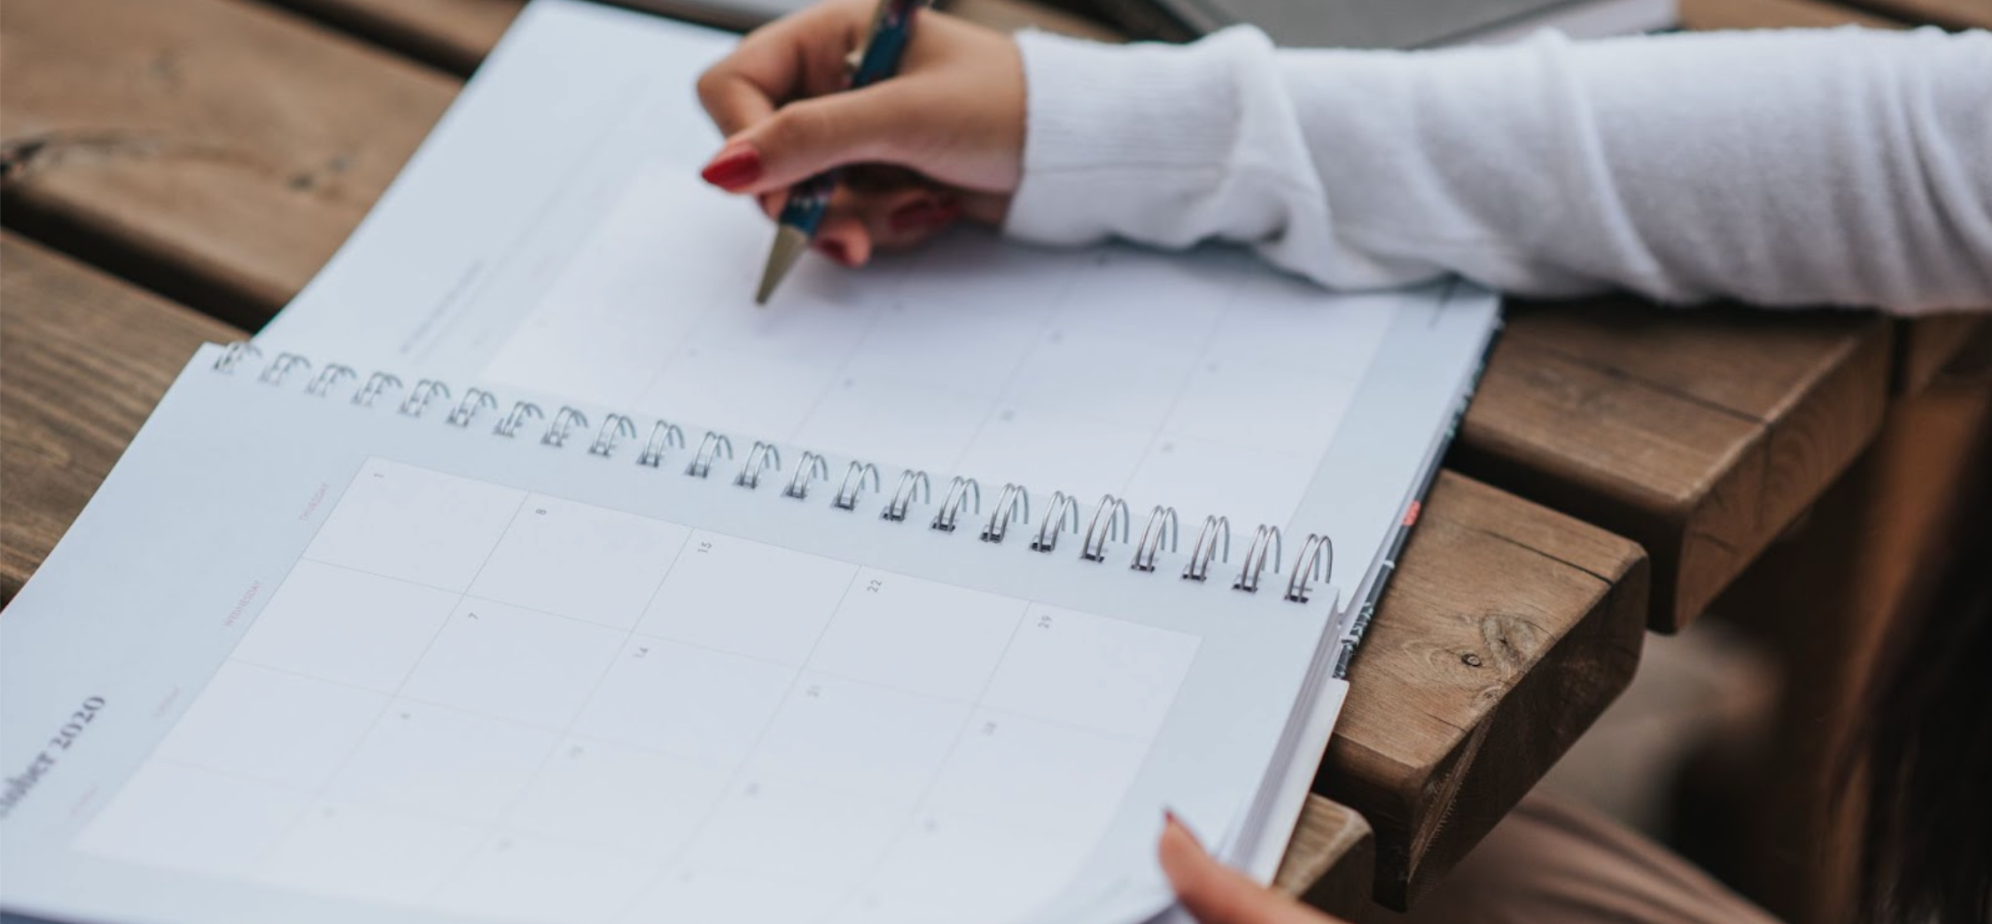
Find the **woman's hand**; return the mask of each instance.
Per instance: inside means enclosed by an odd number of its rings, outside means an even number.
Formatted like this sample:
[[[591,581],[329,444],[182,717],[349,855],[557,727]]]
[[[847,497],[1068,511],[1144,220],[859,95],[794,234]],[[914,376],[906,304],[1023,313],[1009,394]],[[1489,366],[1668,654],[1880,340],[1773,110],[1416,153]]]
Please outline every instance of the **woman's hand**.
[[[1168,818],[1158,844],[1159,861],[1183,906],[1202,924],[1341,924],[1337,920],[1260,885],[1240,873],[1217,862],[1173,816]]]
[[[929,10],[920,11],[897,76],[845,93],[846,57],[866,39],[874,6],[869,0],[829,0],[756,30],[702,76],[698,85],[701,102],[728,140],[701,173],[706,180],[731,192],[755,195],[771,217],[779,212],[790,184],[832,167],[849,167],[815,238],[818,249],[847,266],[862,265],[878,247],[896,248],[916,245],[961,217],[999,225],[1019,180],[1025,116],[1022,63],[1009,36]]]

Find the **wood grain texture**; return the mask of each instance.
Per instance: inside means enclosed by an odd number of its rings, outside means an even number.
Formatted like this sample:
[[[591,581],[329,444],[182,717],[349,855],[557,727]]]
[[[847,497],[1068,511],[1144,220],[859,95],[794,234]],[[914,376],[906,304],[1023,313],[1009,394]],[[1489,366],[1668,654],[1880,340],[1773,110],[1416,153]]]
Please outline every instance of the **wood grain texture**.
[[[1273,882],[1274,887],[1312,906],[1349,920],[1369,905],[1375,869],[1375,845],[1372,829],[1359,813],[1318,795],[1310,795]]]
[[[1571,304],[1512,306],[1508,329],[1493,355],[1450,462],[1464,471],[1638,541],[1653,558],[1652,626],[1674,632],[1692,621],[1851,461],[1877,430],[1887,396],[1889,325],[1875,315],[1771,313],[1732,308],[1666,309],[1627,299],[1595,299]]]
[[[1879,13],[1906,21],[1929,24],[1956,30],[1979,28],[1992,28],[1992,0],[1849,0],[1854,5],[1869,8]]]
[[[1401,909],[1480,841],[1631,679],[1643,638],[1649,572],[1641,549],[1626,540],[1447,471],[1437,482],[1351,675],[1352,691],[1322,768],[1316,790],[1361,812],[1377,833],[1377,901]]]
[[[457,75],[468,75],[477,67],[524,6],[524,0],[270,0],[276,5],[286,7]]]
[[[230,0],[9,0],[0,27],[0,193],[8,225],[82,254],[187,303],[249,327],[261,323],[316,271],[364,215],[455,94],[456,81],[395,55],[266,7]]]
[[[9,233],[0,238],[0,387],[0,557],[0,604],[12,598],[81,510],[179,370],[202,342],[240,339],[240,331],[185,308],[111,280]]]
[[[1811,0],[1680,0],[1679,7],[1683,28],[1699,31],[1730,29],[1792,28],[1829,28],[1844,25],[1859,25],[1873,27],[1898,27],[1899,23],[1874,14],[1839,5]]]

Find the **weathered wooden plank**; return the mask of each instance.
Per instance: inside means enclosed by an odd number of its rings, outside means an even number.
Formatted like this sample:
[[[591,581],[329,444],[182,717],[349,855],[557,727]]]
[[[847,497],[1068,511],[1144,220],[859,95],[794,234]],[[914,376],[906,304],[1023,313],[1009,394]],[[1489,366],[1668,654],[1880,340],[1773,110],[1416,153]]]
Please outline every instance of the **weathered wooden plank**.
[[[524,0],[269,0],[276,5],[287,7],[457,75],[468,75],[476,68],[524,6]]]
[[[1448,471],[1440,476],[1352,673],[1352,692],[1318,779],[1317,790],[1361,812],[1377,833],[1378,901],[1402,908],[1476,844],[1623,688],[1638,660],[1648,591],[1647,563],[1637,545]]]
[[[1371,827],[1358,813],[1318,795],[1310,795],[1274,881],[1274,887],[1326,912],[1351,919],[1369,905],[1375,870],[1375,844]]]
[[[1843,313],[1770,313],[1714,308],[1675,311],[1624,299],[1593,299],[1567,305],[1513,305],[1507,332],[1490,362],[1478,397],[1466,417],[1452,462],[1464,471],[1639,541],[1654,561],[1653,627],[1671,632],[1689,623],[1849,464],[1878,428],[1887,388],[1889,325],[1875,316]]]
[[[1910,22],[1925,23],[1955,30],[1978,28],[1992,28],[1992,0],[1849,0],[1854,5],[1869,8],[1884,15]]]
[[[453,97],[457,81],[395,55],[266,7],[229,0],[10,0],[0,27],[0,191],[8,226],[64,244],[180,300],[248,327],[260,324],[310,277],[356,225]]]
[[[10,600],[79,513],[187,358],[202,342],[239,339],[238,330],[160,298],[114,282],[11,234],[0,239],[0,398],[0,562],[0,602]]]
[[[1875,27],[1896,27],[1898,23],[1873,14],[1834,4],[1809,0],[1681,0],[1679,7],[1683,28],[1700,31],[1726,29],[1785,28],[1829,28],[1844,25],[1861,25]]]

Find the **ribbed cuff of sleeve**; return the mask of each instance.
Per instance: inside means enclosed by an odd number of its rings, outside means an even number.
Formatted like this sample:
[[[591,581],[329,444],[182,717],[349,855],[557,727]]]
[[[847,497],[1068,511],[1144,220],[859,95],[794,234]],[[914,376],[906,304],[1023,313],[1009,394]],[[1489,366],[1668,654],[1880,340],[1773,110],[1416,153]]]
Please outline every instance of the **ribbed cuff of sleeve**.
[[[1241,55],[1272,55],[1271,42],[1250,27],[1230,29],[1188,46],[1143,44],[1115,46],[1028,31],[1017,37],[1026,76],[1027,120],[1020,184],[1012,202],[1004,233],[1035,244],[1074,245],[1116,235],[1141,239],[1197,237],[1195,230],[1180,227],[1184,215],[1222,184],[1239,140],[1236,63]]]

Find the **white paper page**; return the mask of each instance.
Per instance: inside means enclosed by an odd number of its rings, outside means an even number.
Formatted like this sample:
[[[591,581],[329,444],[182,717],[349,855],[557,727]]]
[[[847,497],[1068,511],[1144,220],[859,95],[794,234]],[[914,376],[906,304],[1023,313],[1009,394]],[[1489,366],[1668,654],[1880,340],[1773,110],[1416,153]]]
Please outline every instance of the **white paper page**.
[[[755,491],[612,458],[402,415],[212,372],[197,360],[4,622],[4,766],[39,768],[7,796],[0,905],[51,915],[138,921],[429,920],[441,914],[530,921],[753,920],[1010,920],[1051,898],[1050,921],[1102,907],[1100,895],[1163,895],[1151,848],[1163,804],[1215,831],[1262,777],[1326,612],[1179,578],[1180,555],[1149,573],[1079,559],[930,530]],[[43,735],[88,709],[73,747],[53,751]]]
[[[1277,272],[1237,249],[1168,254],[1117,246],[1065,253],[1021,247],[966,229],[914,254],[885,258],[855,273],[808,255],[765,311],[750,299],[773,229],[753,206],[698,181],[696,168],[720,141],[690,91],[696,72],[730,45],[728,36],[630,14],[542,0],[531,6],[403,176],[322,275],[262,333],[259,343],[328,360],[511,386],[535,394],[665,417],[685,425],[930,472],[1077,496],[1089,503],[1106,492],[1125,498],[1138,513],[1169,504],[1191,525],[1218,514],[1245,528],[1267,522],[1305,533],[1329,525],[1304,503],[1331,476],[1324,462],[1337,438],[1377,446],[1379,434],[1345,435],[1343,424],[1359,389],[1405,315],[1431,311],[1447,290],[1336,295]],[[1398,361],[1424,360],[1417,337],[1399,337]],[[1413,429],[1422,419],[1408,403],[1399,415]]]

